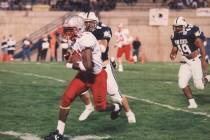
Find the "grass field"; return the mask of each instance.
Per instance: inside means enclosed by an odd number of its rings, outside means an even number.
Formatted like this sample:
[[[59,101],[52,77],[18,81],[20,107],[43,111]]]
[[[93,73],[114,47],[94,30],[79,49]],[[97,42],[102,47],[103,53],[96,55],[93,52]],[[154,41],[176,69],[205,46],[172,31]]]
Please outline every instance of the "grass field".
[[[82,140],[82,136],[92,135],[97,136],[102,139],[117,140],[210,140],[210,85],[206,87],[204,91],[199,91],[192,87],[194,97],[199,105],[199,109],[187,110],[187,102],[177,84],[177,75],[180,64],[172,63],[149,63],[143,65],[139,64],[125,65],[125,71],[122,73],[117,73],[117,77],[122,93],[129,96],[129,103],[136,115],[137,123],[132,125],[128,124],[124,112],[122,112],[120,117],[114,121],[110,120],[110,113],[98,113],[94,112],[86,122],[78,122],[78,117],[85,107],[78,98],[72,105],[71,113],[66,124],[65,134],[69,135],[73,139],[78,139]],[[13,136],[4,134],[4,132],[11,131],[19,133],[29,133],[37,136],[41,138],[56,128],[57,122],[59,100],[69,80],[73,78],[75,71],[66,69],[63,64],[51,64],[47,63],[41,64],[15,62],[17,63],[0,63],[0,140],[16,140],[25,139],[20,136]],[[91,139],[98,139],[96,137]]]

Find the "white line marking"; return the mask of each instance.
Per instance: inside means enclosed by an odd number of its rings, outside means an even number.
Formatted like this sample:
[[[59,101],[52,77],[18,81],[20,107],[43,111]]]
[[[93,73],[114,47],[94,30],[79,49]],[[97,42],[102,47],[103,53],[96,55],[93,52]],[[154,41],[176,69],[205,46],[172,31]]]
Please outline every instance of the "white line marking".
[[[0,131],[0,134],[12,136],[19,138],[23,140],[41,140],[43,139],[35,135],[33,135],[29,133],[20,133],[12,131],[6,131],[4,132]],[[69,135],[65,135],[65,138],[68,138],[70,140],[94,140],[92,139],[96,140],[100,140],[109,139],[111,138],[109,135],[100,137],[100,136],[93,135],[89,135],[77,136],[73,137]]]
[[[31,76],[40,78],[45,79],[53,80],[59,82],[64,83],[67,81],[53,77],[42,75],[31,73],[24,73],[13,71],[12,71],[1,69],[0,72],[4,72],[11,73],[19,75]]]
[[[204,116],[210,118],[210,114],[209,114],[205,112],[197,112],[184,109],[180,108],[178,108],[168,105],[155,102],[151,101],[147,99],[142,99],[135,97],[127,95],[123,95],[126,97],[131,99],[140,101],[145,102],[150,104],[154,104],[162,107],[167,108],[171,110],[180,111],[190,113],[195,115],[199,115]]]
[[[166,81],[163,83],[168,84],[169,84],[169,85],[174,83],[170,81]]]
[[[209,114],[205,112],[197,112],[184,109],[175,107],[168,105],[155,102],[151,101],[147,99],[142,99],[135,97],[127,95],[123,95],[126,96],[128,98],[140,101],[146,102],[148,103],[157,105],[163,107],[167,108],[171,110],[180,111],[190,113],[195,115],[199,115],[204,116],[210,118],[210,114]],[[10,71],[2,69],[3,70],[0,70],[2,72],[7,72],[16,74],[21,75],[32,76],[40,78],[54,80],[58,82],[65,83],[66,81],[64,80],[53,77],[52,77],[41,75],[30,73],[23,73],[12,71]]]
[[[110,139],[111,137],[109,135],[105,136],[100,137],[102,136],[90,135],[77,136],[73,137],[68,135],[63,135],[66,137],[70,140],[99,140]]]
[[[27,133],[18,133],[13,131],[9,131],[3,132],[0,131],[0,134],[13,136],[16,137],[17,137],[23,140],[42,140],[42,139],[35,135],[34,135]]]

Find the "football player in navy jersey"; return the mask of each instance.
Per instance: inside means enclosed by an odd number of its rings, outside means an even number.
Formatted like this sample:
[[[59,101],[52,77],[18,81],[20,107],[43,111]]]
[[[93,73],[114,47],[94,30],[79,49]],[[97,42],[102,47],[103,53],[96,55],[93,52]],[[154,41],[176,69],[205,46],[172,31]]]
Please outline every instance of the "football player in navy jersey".
[[[174,20],[173,27],[174,33],[171,37],[171,41],[173,45],[170,55],[171,60],[174,60],[176,57],[179,50],[181,53],[181,65],[179,70],[178,79],[178,83],[179,87],[183,90],[184,95],[185,95],[189,102],[189,104],[188,108],[197,108],[197,104],[192,96],[192,92],[190,87],[188,84],[189,81],[192,77],[195,87],[202,90],[204,89],[204,83],[206,83],[209,81],[210,77],[207,73],[208,64],[206,63],[205,58],[206,54],[204,44],[205,39],[204,32],[200,31],[199,27],[189,24],[187,24],[186,20],[182,17],[178,17]]]
[[[80,13],[79,15],[83,17],[85,21],[86,31],[91,31],[98,41],[99,45],[101,49],[103,64],[105,71],[106,69],[107,75],[107,91],[111,98],[113,102],[121,104],[125,111],[128,121],[128,123],[134,123],[136,122],[135,115],[130,108],[126,97],[122,96],[119,89],[118,85],[115,79],[115,76],[113,72],[113,66],[114,62],[110,60],[109,59],[108,55],[109,47],[109,42],[112,36],[112,32],[111,28],[99,22],[98,18],[93,11],[89,13]],[[84,111],[81,114],[79,118],[80,121],[83,121],[87,119],[90,114],[94,111],[90,98],[88,91],[87,91],[83,93],[82,92],[81,97],[84,102],[86,106]],[[116,118],[111,118],[114,119]]]

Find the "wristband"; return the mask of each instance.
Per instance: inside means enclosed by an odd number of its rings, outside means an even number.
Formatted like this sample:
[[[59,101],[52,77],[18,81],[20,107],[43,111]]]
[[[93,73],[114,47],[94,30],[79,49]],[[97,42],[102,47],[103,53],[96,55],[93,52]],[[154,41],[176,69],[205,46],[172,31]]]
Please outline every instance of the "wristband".
[[[72,69],[73,65],[72,63],[66,63],[66,68]]]

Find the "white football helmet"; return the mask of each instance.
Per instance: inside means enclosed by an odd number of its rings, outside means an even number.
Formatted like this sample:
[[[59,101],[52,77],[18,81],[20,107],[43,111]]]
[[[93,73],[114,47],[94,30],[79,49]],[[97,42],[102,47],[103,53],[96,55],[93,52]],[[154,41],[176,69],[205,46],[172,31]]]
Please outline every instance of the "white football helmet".
[[[64,36],[68,38],[65,39],[69,39],[71,40],[76,37],[80,35],[78,34],[80,34],[85,31],[84,19],[81,17],[76,15],[74,16],[68,17],[64,22],[63,26],[64,30]]]
[[[76,14],[84,19],[86,18],[86,13],[84,12],[78,12],[80,13]]]
[[[86,13],[82,13],[84,14],[80,13],[81,14],[79,15],[83,17],[85,22],[86,30],[91,32],[95,30],[98,24],[99,20],[95,13],[93,12],[90,12]]]
[[[180,16],[176,18],[175,19],[173,23],[173,30],[176,32],[182,32],[185,27],[187,27],[188,24],[187,23],[185,19],[183,19],[185,18]]]
[[[173,26],[185,26],[186,28],[187,24],[187,23],[185,19],[183,19],[185,18],[180,16],[176,18],[175,19],[173,23]]]

